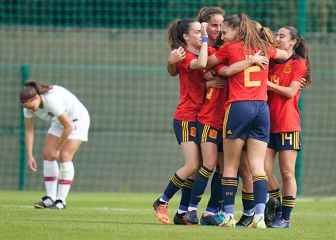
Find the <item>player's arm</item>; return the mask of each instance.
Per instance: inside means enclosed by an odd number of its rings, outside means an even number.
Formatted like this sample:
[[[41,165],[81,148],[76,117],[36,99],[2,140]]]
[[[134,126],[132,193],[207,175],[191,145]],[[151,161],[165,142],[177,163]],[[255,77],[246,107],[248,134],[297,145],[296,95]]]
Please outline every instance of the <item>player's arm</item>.
[[[203,22],[202,24],[201,22],[201,27],[202,43],[200,51],[197,59],[192,60],[190,63],[190,69],[202,69],[206,67],[207,66],[208,56],[208,36],[206,31],[207,25],[207,23]]]
[[[269,62],[267,57],[261,55],[261,53],[260,51],[255,54],[256,55],[248,56],[247,59],[234,63],[228,66],[223,65],[222,67],[217,70],[217,74],[220,76],[227,77],[231,76],[245,70],[247,68],[253,65],[258,65],[261,67],[267,66]]]
[[[303,88],[303,80],[299,81],[299,80],[297,81],[292,81],[291,84],[287,87],[278,85],[270,81],[267,82],[268,90],[273,91],[279,94],[288,98],[292,98],[297,94],[299,90]]]
[[[222,62],[221,61],[221,60],[217,58],[218,57],[214,54],[210,56],[209,56],[207,64],[207,68],[210,68],[208,69],[212,68]]]
[[[178,75],[178,70],[177,72],[176,64],[172,64],[168,62],[167,65],[167,70],[170,76],[174,76],[173,77]]]
[[[172,76],[176,76],[178,73],[177,67],[177,63],[181,61],[185,58],[185,54],[186,54],[183,48],[181,47],[177,48],[179,49],[175,49],[170,52],[168,59],[167,65],[167,69],[168,73]]]
[[[72,121],[66,113],[64,113],[60,115],[59,114],[58,119],[59,121],[63,127],[63,130],[62,134],[59,139],[56,148],[56,150],[60,151],[68,138],[72,131],[73,126],[72,125]]]
[[[291,56],[292,55],[288,52],[284,50],[276,48],[275,51],[276,51],[274,56],[271,58],[275,59],[286,60],[290,58]]]
[[[25,144],[26,152],[28,160],[28,167],[31,169],[29,170],[36,171],[37,169],[37,165],[33,155],[34,134],[34,127],[33,118],[31,117],[24,119],[25,129]]]

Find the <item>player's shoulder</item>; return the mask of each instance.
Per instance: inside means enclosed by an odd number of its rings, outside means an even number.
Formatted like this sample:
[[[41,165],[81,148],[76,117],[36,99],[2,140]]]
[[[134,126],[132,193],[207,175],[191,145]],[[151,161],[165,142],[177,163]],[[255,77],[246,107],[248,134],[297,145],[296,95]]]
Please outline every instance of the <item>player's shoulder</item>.
[[[208,54],[209,56],[215,53],[217,50],[216,48],[209,46],[208,49]]]
[[[184,59],[185,61],[189,61],[193,59],[197,58],[197,55],[194,53],[186,49],[185,48],[186,55]]]
[[[47,104],[53,104],[53,103],[61,101],[64,96],[65,92],[66,92],[65,88],[62,87],[57,85],[52,85],[49,91],[43,94],[42,93],[42,97],[46,103]]]
[[[242,55],[240,54],[244,53],[244,46],[242,42],[240,41],[231,41],[233,42],[228,42],[223,44],[218,50],[218,52],[226,53],[232,55]]]
[[[229,42],[223,45],[223,46],[229,50],[233,50],[232,51],[239,49],[243,49],[244,47],[244,45],[242,41],[231,41],[233,42]]]
[[[307,61],[303,58],[299,56],[297,56],[291,59],[291,64],[295,69],[299,69],[303,70],[307,69]]]
[[[292,64],[301,65],[301,66],[306,65],[306,60],[303,58],[299,56],[295,56],[297,57],[292,58]]]

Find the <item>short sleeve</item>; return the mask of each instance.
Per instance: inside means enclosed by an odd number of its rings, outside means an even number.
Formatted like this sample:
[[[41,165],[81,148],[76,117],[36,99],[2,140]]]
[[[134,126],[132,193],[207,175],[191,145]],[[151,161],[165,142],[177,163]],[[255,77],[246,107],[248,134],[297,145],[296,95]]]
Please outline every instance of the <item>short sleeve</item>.
[[[29,110],[26,108],[23,109],[24,118],[32,118],[33,117],[33,113]]]
[[[180,62],[181,63],[177,65],[178,70],[179,68],[179,73],[181,69],[186,69],[184,70],[189,71],[190,67],[190,64],[192,60],[196,59],[196,57],[190,53],[187,53],[185,58]]]
[[[51,113],[56,117],[58,117],[65,112],[66,108],[65,107],[62,103],[60,99],[58,99],[57,95],[51,94],[50,95],[45,97],[46,102],[45,102],[47,110]]]
[[[217,50],[216,49],[212,47],[208,47],[208,56],[210,56],[214,54]]]

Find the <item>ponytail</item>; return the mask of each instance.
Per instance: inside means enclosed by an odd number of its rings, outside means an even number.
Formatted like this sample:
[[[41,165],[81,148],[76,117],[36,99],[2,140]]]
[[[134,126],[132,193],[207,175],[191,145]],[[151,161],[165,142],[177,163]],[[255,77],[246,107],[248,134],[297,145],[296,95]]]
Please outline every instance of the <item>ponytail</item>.
[[[262,38],[259,33],[254,22],[247,15],[243,13],[242,13],[240,14],[239,15],[240,19],[240,23],[239,30],[240,38],[244,43],[244,47],[248,50],[248,54],[252,53],[253,50],[258,49],[260,49],[267,57],[268,50],[271,45],[271,44]]]
[[[312,81],[311,76],[310,62],[309,55],[309,50],[307,45],[305,41],[300,35],[298,31],[295,27],[291,26],[290,26],[283,27],[288,30],[292,39],[296,39],[296,43],[293,48],[295,55],[301,58],[305,59],[307,67],[307,76],[306,74],[307,85],[310,85]]]
[[[171,49],[175,49],[181,47],[186,47],[186,42],[183,35],[188,33],[190,28],[190,24],[195,21],[188,19],[185,19],[181,20],[176,20],[171,23],[168,28],[168,42]]]

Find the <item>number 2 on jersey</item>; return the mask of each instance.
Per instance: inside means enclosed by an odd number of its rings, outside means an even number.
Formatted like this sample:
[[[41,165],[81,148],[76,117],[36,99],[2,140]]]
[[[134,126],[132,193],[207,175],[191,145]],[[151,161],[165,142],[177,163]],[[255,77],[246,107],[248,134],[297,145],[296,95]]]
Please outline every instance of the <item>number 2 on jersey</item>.
[[[251,66],[244,70],[244,86],[247,87],[257,87],[261,85],[261,81],[259,80],[251,80],[251,73],[255,72],[259,72],[261,70],[260,66]]]

